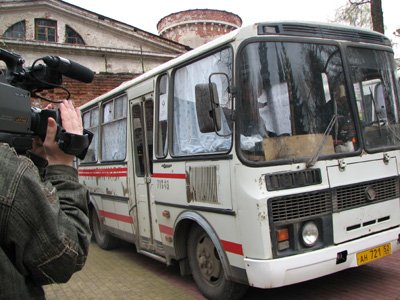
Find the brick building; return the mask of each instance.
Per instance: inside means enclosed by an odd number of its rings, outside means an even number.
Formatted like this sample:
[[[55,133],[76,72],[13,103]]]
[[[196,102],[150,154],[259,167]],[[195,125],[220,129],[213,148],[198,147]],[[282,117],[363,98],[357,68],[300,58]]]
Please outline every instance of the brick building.
[[[163,18],[158,22],[157,27],[160,36],[179,43],[187,45],[194,48],[206,43],[218,37],[238,28],[242,25],[242,20],[238,15],[225,11],[209,9],[192,9],[171,14]]]
[[[167,61],[188,51],[189,47],[104,16],[92,12],[60,0],[0,0],[0,48],[20,54],[25,60],[25,66],[29,67],[35,59],[48,55],[56,55],[70,59],[87,67],[95,72],[95,80],[90,84],[86,84],[64,77],[64,85],[71,91],[71,97],[79,105],[117,86],[124,81],[131,79]],[[62,90],[55,89],[44,94],[58,95],[63,96]]]

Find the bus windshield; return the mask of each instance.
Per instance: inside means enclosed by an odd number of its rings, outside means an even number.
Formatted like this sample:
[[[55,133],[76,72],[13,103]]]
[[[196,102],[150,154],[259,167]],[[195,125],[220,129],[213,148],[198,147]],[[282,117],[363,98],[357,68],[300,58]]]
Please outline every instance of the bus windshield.
[[[365,144],[366,151],[389,146],[395,146],[400,144],[399,117],[399,101],[397,81],[395,77],[396,71],[396,67],[391,53],[387,52],[361,48],[349,48],[348,53],[350,68],[350,73],[357,105],[358,113],[362,129],[362,133]]]
[[[359,149],[361,144],[356,134],[355,115],[351,109],[349,91],[346,86],[341,52],[336,45],[288,42],[258,42],[245,45],[240,54],[238,84],[240,92],[238,96],[238,123],[240,150],[244,158],[251,161],[265,161],[282,160],[299,161],[310,160],[313,156],[320,157],[342,153],[351,153]],[[358,91],[358,105],[367,116],[359,112],[360,118],[368,118],[368,126],[381,126],[381,122],[376,122],[376,112],[371,117],[371,107],[366,108],[366,100],[363,96],[364,86],[370,85],[377,90],[381,89],[388,102],[385,106],[385,117],[390,110],[390,128],[385,133],[385,137],[377,140],[375,130],[372,134],[364,128],[364,133],[372,137],[364,137],[370,149],[385,145],[394,145],[393,137],[398,129],[397,103],[393,91],[394,78],[388,70],[390,64],[385,52],[379,55],[380,51],[354,48],[352,65],[353,88]],[[385,61],[380,71],[376,66],[380,65]],[[378,77],[380,84],[374,82]],[[376,61],[370,61],[373,56]],[[383,121],[383,116],[379,120]]]

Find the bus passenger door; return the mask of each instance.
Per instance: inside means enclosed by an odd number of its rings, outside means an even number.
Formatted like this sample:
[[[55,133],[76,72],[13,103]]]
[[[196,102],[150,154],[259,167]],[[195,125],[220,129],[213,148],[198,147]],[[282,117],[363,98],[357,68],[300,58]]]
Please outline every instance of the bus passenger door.
[[[152,222],[152,207],[150,199],[150,186],[152,170],[153,128],[153,99],[147,100],[143,97],[138,101],[134,100],[130,105],[131,109],[132,123],[132,139],[133,143],[132,148],[132,159],[134,163],[134,179],[135,185],[134,189],[135,193],[132,208],[136,210],[135,220],[137,228],[136,247],[139,252],[141,249],[151,251],[155,248],[153,246],[154,240]]]

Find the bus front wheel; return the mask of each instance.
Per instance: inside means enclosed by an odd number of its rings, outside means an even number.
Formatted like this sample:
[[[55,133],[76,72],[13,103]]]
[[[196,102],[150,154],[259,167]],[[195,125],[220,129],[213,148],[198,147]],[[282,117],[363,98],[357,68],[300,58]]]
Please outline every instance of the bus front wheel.
[[[218,253],[212,241],[205,231],[198,226],[194,226],[189,235],[187,246],[189,264],[191,269],[193,278],[199,289],[207,299],[230,299],[228,300],[240,299],[245,293],[248,287],[248,286],[234,282],[225,278],[225,273]]]

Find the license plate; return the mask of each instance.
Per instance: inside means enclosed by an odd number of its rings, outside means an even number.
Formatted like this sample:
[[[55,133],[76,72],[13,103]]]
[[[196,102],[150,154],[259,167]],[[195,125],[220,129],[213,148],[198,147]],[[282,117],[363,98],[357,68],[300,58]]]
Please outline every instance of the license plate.
[[[358,265],[362,265],[378,259],[387,256],[391,254],[391,245],[392,244],[388,243],[383,245],[375,247],[359,253],[357,253],[357,263]]]

